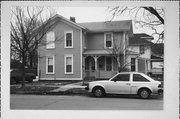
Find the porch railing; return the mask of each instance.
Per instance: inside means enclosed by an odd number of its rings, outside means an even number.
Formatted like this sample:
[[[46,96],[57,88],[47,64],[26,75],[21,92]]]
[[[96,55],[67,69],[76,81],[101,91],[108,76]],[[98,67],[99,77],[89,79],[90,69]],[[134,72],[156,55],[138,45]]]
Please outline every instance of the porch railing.
[[[91,70],[86,70],[85,72],[85,76],[86,78],[90,78],[93,79],[91,78],[100,79],[108,79],[115,75],[117,72],[118,71],[107,71],[99,70],[97,71],[93,70],[89,71]]]

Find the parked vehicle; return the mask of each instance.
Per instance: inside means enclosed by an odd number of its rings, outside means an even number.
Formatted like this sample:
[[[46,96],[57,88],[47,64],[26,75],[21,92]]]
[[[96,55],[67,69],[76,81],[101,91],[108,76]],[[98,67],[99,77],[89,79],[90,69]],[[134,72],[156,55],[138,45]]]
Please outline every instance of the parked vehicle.
[[[14,82],[18,83],[22,81],[22,74],[23,74],[22,70],[18,69],[11,69],[11,73],[10,80],[11,83]],[[32,80],[36,78],[36,74],[27,72],[25,72],[25,81],[32,82],[34,81]]]
[[[108,80],[97,81],[89,82],[86,88],[85,89],[92,93],[96,97],[101,97],[106,95],[107,94],[136,94],[140,96],[141,98],[145,99],[149,98],[151,94],[159,94],[163,92],[163,91],[161,83],[162,82],[156,81],[150,77],[142,73],[134,72],[123,72],[117,74]]]

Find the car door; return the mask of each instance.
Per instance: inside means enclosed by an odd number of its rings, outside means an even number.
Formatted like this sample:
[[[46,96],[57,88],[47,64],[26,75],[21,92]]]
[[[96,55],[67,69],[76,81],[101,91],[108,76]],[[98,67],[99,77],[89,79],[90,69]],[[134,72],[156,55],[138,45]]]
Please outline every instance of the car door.
[[[120,74],[116,75],[113,79],[111,79],[107,85],[107,91],[108,93],[119,94],[129,94],[131,93],[130,78],[130,74]]]
[[[131,87],[131,92],[132,94],[136,94],[139,87],[143,87],[141,86],[147,87],[149,85],[150,81],[146,78],[140,74],[138,74],[134,73],[132,78]]]

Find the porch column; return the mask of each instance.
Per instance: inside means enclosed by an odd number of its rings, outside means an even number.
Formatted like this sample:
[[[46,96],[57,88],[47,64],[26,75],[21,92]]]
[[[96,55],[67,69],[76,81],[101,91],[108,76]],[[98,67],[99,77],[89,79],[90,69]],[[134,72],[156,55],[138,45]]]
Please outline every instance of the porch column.
[[[97,69],[98,71],[97,66],[97,62],[98,56],[94,56],[93,59],[94,57],[95,65],[95,80],[97,77],[97,72],[98,74]]]

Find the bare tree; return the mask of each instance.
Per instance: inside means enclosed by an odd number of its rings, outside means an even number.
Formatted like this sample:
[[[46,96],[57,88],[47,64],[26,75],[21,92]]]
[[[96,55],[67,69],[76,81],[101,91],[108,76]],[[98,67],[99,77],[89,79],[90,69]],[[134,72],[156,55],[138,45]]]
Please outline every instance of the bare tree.
[[[142,53],[139,51],[137,51],[136,47],[134,47],[130,44],[129,39],[128,37],[124,37],[124,39],[113,39],[114,43],[113,41],[113,46],[112,50],[110,50],[111,55],[116,59],[118,66],[118,72],[129,71],[129,69],[127,67],[131,65],[131,61],[128,61],[130,57],[130,55],[128,54],[136,53],[136,56],[132,57],[136,59],[141,58],[142,55],[148,50],[149,50],[157,44],[158,43],[154,43],[148,42],[148,43],[143,45],[144,47],[144,53]]]
[[[13,52],[18,56],[18,60],[22,63],[22,89],[25,85],[25,67],[29,61],[29,58],[37,52],[37,48],[41,45],[45,45],[48,43],[45,41],[43,41],[43,39],[48,31],[53,27],[56,21],[52,20],[52,15],[50,14],[48,18],[44,19],[42,15],[44,8],[42,7],[24,7],[26,8],[18,7],[14,7],[16,8],[12,10],[11,30],[11,52]]]
[[[118,72],[121,72],[126,70],[126,66],[128,65],[126,62],[127,58],[126,53],[128,49],[128,45],[126,37],[127,38],[126,36],[123,40],[123,38],[121,39],[113,39],[114,43],[113,41],[113,46],[111,54],[116,60],[118,65]]]
[[[164,36],[164,9],[157,7],[123,7],[118,6],[114,7],[109,7],[110,14],[111,12],[112,14],[112,19],[111,19],[112,21],[115,17],[126,16],[126,15],[131,17],[133,20],[135,24],[135,26],[139,27],[148,28],[152,30],[152,36],[158,37],[157,38],[158,41],[162,40],[163,42]]]

